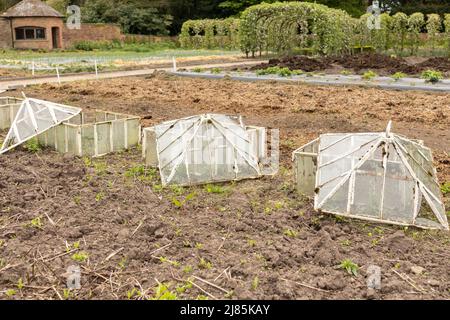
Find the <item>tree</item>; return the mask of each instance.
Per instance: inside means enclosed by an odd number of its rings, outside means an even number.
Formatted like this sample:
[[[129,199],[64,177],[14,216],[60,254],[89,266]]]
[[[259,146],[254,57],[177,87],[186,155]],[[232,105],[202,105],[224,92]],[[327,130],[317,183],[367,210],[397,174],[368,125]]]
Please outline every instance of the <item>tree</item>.
[[[82,10],[82,18],[83,22],[98,23],[113,23],[120,24],[125,33],[138,34],[146,34],[167,35],[169,32],[168,28],[172,22],[172,16],[161,12],[155,7],[150,5],[144,1],[126,0],[87,0]]]
[[[368,5],[368,0],[301,0],[304,2],[313,2],[326,5],[331,8],[335,8],[345,10],[351,15],[355,17],[359,17],[364,14]],[[253,5],[259,4],[263,2],[268,3],[273,3],[278,1],[276,0],[228,0],[220,3],[219,8],[223,9],[225,14],[232,15],[237,15],[245,9]],[[298,1],[292,1],[295,2],[300,2]]]

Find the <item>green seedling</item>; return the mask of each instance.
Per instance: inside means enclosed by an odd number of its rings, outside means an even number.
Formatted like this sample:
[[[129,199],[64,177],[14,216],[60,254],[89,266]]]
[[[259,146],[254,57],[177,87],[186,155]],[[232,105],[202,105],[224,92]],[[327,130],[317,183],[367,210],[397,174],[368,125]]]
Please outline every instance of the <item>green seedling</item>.
[[[28,151],[34,153],[35,153],[42,150],[42,148],[37,139],[38,138],[33,138],[29,140],[24,144],[24,148]]]
[[[363,79],[369,81],[373,79],[378,76],[378,74],[370,70],[366,72],[362,75],[362,77]]]
[[[70,299],[73,295],[70,289],[64,288],[63,291],[63,299],[66,300]]]
[[[105,196],[103,192],[100,192],[96,194],[95,198],[96,202],[100,202],[104,197]]]
[[[209,298],[207,296],[203,295],[198,295],[196,299],[197,300],[209,300]]]
[[[287,229],[283,231],[283,234],[288,237],[295,238],[297,237],[298,233],[297,231],[291,229]]]
[[[86,167],[88,167],[92,166],[92,159],[88,157],[84,156],[86,157],[83,157],[83,162]]]
[[[202,249],[203,248],[203,244],[198,242],[195,243],[195,248],[198,249]]]
[[[105,162],[97,162],[93,163],[94,170],[96,174],[96,175],[100,176],[105,174],[107,170],[107,163]]]
[[[194,268],[190,265],[186,265],[188,266],[183,267],[183,270],[181,270],[185,273],[191,273],[193,269]]]
[[[434,70],[427,70],[423,72],[422,71],[421,78],[425,80],[425,82],[436,83],[437,83],[443,79],[443,75],[442,72]]]
[[[255,247],[257,242],[255,241],[257,240],[249,239],[248,238],[247,242],[250,247]]]
[[[21,290],[24,288],[24,284],[22,278],[20,278],[18,280],[17,287],[20,291]]]
[[[37,217],[33,219],[32,219],[30,223],[31,226],[36,228],[41,229],[43,225],[42,220],[41,222],[41,217]]]
[[[185,281],[187,282],[183,285],[177,286],[176,289],[177,293],[182,294],[180,293],[184,293],[187,290],[192,288],[193,287],[192,282],[188,281]]]
[[[257,276],[255,276],[252,282],[251,288],[253,289],[251,290],[256,290],[258,288],[259,284],[259,277]]]
[[[196,73],[202,73],[204,70],[202,68],[196,67],[197,68],[193,68],[192,71]]]
[[[405,73],[401,72],[397,72],[393,74],[392,73],[391,78],[394,79],[396,81],[398,81],[408,76]]]
[[[211,71],[212,74],[220,74],[221,73],[221,69],[219,68],[212,68]]]
[[[176,293],[172,292],[169,290],[169,286],[162,283],[160,283],[154,290],[155,292],[153,297],[151,297],[151,300],[177,300],[177,296]]]
[[[197,193],[193,192],[189,194],[181,201],[179,200],[175,197],[172,198],[172,204],[177,208],[181,208],[188,202],[193,199],[196,195],[196,194]]]
[[[203,258],[201,258],[199,262],[198,267],[201,269],[208,269],[208,270],[212,268],[212,263],[208,261]]]
[[[71,258],[75,261],[80,263],[85,262],[88,258],[89,257],[87,253],[82,251],[83,252],[77,252],[72,255]]]
[[[135,288],[134,288],[131,290],[127,291],[127,299],[130,300],[134,298],[135,297],[140,297],[142,296],[142,292],[139,290]]]
[[[118,266],[121,270],[123,270],[127,267],[126,266],[127,259],[124,257],[119,261]]]
[[[209,193],[222,194],[227,192],[227,189],[223,187],[218,185],[209,184],[205,186],[205,191]]]
[[[358,275],[359,266],[353,262],[349,259],[344,259],[339,266],[339,268],[344,269],[346,270],[348,274],[356,276]]]
[[[9,290],[6,290],[5,294],[9,297],[11,297],[15,295],[16,295],[17,291],[16,293],[16,290],[12,289],[7,289]]]
[[[445,195],[449,193],[450,193],[450,182],[444,182],[446,183],[442,184],[441,188],[441,192]]]

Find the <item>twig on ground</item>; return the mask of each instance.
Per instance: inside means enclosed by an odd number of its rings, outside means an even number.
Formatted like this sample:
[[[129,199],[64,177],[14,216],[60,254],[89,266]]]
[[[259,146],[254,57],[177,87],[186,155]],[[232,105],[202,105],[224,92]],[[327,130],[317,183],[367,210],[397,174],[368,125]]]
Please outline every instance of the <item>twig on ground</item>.
[[[193,278],[194,278],[198,280],[215,288],[227,294],[229,294],[229,291],[221,287],[206,280],[201,278],[194,275]]]
[[[125,248],[123,247],[122,247],[117,250],[108,255],[102,263],[103,263],[109,260],[114,256],[120,252]]]
[[[398,275],[399,277],[410,285],[415,289],[420,292],[424,293],[425,291],[424,289],[417,287],[409,278],[404,275],[403,275],[395,270],[396,269],[391,269],[394,273]]]

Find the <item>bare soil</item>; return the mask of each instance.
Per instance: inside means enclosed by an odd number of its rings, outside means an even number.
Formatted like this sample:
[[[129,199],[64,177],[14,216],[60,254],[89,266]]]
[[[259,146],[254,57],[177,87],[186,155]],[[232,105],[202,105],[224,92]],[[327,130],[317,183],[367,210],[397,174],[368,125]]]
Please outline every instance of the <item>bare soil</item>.
[[[91,109],[97,108],[140,115],[145,126],[180,117],[206,112],[243,114],[247,123],[281,129],[281,170],[277,176],[224,184],[217,194],[204,187],[160,189],[159,173],[149,168],[145,176],[129,174],[142,163],[140,150],[136,149],[92,160],[64,156],[50,150],[34,153],[19,149],[0,157],[0,298],[19,299],[128,299],[135,287],[147,297],[153,296],[158,282],[166,282],[181,300],[209,294],[218,299],[450,299],[450,237],[448,233],[368,223],[351,219],[340,219],[313,211],[311,201],[297,194],[290,157],[293,150],[324,132],[355,132],[383,130],[390,118],[395,122],[393,131],[424,140],[433,150],[441,182],[450,181],[449,131],[450,95],[372,89],[281,84],[274,82],[243,83],[234,81],[179,78],[158,73],[146,78],[132,78],[32,87],[25,89],[26,95]],[[83,251],[89,257],[81,263],[82,289],[64,295],[66,267],[77,263],[72,255]],[[373,292],[366,288],[366,270],[369,265],[379,265],[382,271],[382,290]],[[356,277],[337,266],[345,259],[350,259],[360,267]],[[195,197],[177,208],[174,199],[181,201],[194,192]],[[183,287],[189,279],[200,287]],[[214,283],[216,287],[203,282],[199,278]],[[422,273],[417,273],[417,266],[424,268]],[[450,198],[447,194],[445,200],[448,208]]]
[[[373,70],[382,75],[391,75],[396,72],[402,72],[411,75],[417,75],[425,70],[432,69],[440,71],[447,75],[450,71],[450,59],[443,57],[436,57],[425,59],[405,59],[381,54],[371,53],[361,53],[363,54],[348,55],[333,57],[323,57],[313,58],[305,56],[293,56],[277,59],[272,59],[267,63],[256,66],[250,68],[250,70],[255,70],[262,69],[273,66],[287,67],[293,70],[302,70],[308,72],[322,71],[328,73],[336,73],[345,70],[354,72],[360,74],[368,70]]]

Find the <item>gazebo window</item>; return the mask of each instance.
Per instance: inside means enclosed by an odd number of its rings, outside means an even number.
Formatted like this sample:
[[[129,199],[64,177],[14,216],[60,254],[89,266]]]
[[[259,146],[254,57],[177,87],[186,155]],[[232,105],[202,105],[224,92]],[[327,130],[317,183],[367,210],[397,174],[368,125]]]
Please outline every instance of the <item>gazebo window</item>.
[[[16,40],[28,40],[45,39],[46,37],[45,28],[35,27],[21,27],[15,29]]]

